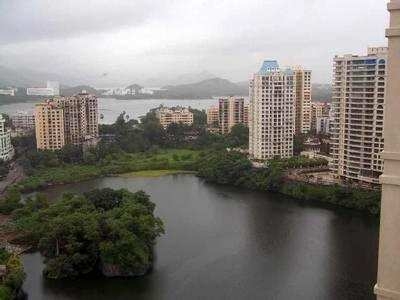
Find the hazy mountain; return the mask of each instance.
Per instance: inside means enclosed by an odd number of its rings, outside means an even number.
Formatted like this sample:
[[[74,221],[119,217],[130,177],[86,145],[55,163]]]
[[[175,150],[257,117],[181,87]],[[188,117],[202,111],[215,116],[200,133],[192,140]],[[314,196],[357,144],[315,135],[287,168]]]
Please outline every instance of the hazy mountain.
[[[331,84],[312,84],[312,100],[315,102],[331,102],[332,92],[332,88]]]
[[[61,86],[60,90],[60,94],[64,96],[70,96],[75,95],[82,92],[84,89],[87,93],[92,94],[99,96],[100,94],[100,92],[94,88],[90,86],[86,85],[80,85],[78,86],[71,87],[67,86]]]
[[[50,73],[36,71],[25,69],[13,69],[6,67],[0,66],[0,86],[32,87],[34,86],[41,87],[45,87],[48,80],[54,81],[58,81],[65,84],[72,84],[76,81],[68,77]]]
[[[233,95],[248,96],[248,88],[244,88],[239,85],[222,78],[214,78],[203,80],[199,82],[188,84],[173,85],[169,85],[162,88],[167,90],[166,95],[167,98],[190,98],[188,99],[197,98],[209,98],[215,96],[226,96]]]
[[[169,76],[165,76],[156,78],[151,78],[147,80],[143,83],[144,86],[151,87],[157,87],[169,85],[175,85],[186,84],[195,83],[204,80],[213,78],[217,77],[215,75],[207,71],[201,71],[203,72],[195,73],[188,73],[180,75],[174,78],[170,78]]]

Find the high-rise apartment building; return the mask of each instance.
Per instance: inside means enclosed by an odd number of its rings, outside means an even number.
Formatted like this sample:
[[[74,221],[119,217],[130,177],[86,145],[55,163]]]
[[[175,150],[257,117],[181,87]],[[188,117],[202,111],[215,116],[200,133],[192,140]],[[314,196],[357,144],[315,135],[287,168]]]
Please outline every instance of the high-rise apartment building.
[[[82,145],[92,145],[97,143],[98,137],[98,105],[96,96],[83,93],[70,97],[59,97],[47,100],[42,103],[37,104],[35,108],[35,126],[36,132],[37,148],[43,150],[55,150],[60,149],[67,144]]]
[[[295,77],[295,88],[296,92],[295,113],[295,133],[306,133],[310,131],[311,127],[311,70],[306,70],[300,67],[296,67],[294,70]]]
[[[226,134],[230,132],[232,127],[237,124],[241,123],[245,123],[245,121],[248,117],[245,114],[245,105],[244,98],[240,97],[225,97],[219,99],[219,128],[221,134]]]
[[[188,108],[182,107],[174,107],[170,108],[166,107],[159,107],[156,111],[156,115],[159,120],[161,125],[165,128],[167,128],[169,124],[175,123],[179,123],[189,125],[189,126],[193,124],[193,114]]]
[[[258,73],[254,74],[250,82],[249,139],[249,152],[252,158],[259,159],[268,159],[276,157],[287,158],[293,156],[293,139],[295,128],[295,104],[296,94],[295,83],[296,77],[294,71],[288,68],[284,69],[279,68],[277,61],[264,61],[263,65]]]
[[[366,56],[348,55],[334,57],[334,64],[332,108],[333,119],[331,123],[331,154],[333,158],[329,168],[343,179],[351,179],[374,183],[378,183],[378,176],[384,170],[380,155],[384,145],[383,133],[386,78],[387,47],[379,48],[369,48]]]
[[[0,116],[0,159],[4,161],[10,160],[14,155],[14,151],[13,147],[11,143],[11,131],[5,127],[5,120],[2,115],[1,113]]]

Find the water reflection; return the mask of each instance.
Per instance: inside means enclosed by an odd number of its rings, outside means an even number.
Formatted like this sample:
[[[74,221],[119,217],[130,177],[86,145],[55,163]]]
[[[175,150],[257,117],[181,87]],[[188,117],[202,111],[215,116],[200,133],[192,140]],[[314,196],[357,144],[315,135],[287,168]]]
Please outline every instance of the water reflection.
[[[149,193],[157,206],[156,213],[166,222],[166,235],[159,239],[156,249],[157,258],[153,272],[143,278],[129,279],[87,279],[57,282],[42,280],[40,270],[41,262],[39,254],[27,254],[24,260],[28,276],[24,288],[32,299],[323,299],[373,299],[371,287],[375,280],[377,248],[377,224],[364,217],[355,215],[345,210],[339,211],[298,203],[276,194],[258,193],[207,184],[192,175],[174,175],[158,178],[104,178],[62,187],[55,187],[47,191],[48,196],[53,198],[65,191],[86,191],[96,187],[128,188],[133,191],[142,189]]]

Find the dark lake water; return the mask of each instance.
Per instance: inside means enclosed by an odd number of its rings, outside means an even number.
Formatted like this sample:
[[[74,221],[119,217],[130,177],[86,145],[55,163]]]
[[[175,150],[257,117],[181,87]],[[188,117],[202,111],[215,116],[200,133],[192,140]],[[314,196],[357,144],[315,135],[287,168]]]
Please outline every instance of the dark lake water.
[[[142,189],[151,195],[151,200],[157,204],[156,214],[164,220],[167,233],[157,240],[156,257],[153,272],[141,278],[125,279],[84,279],[60,282],[44,280],[41,275],[42,261],[39,253],[28,254],[23,257],[27,278],[23,287],[30,299],[91,299],[95,300],[110,299],[289,299],[374,299],[372,289],[376,279],[378,232],[377,221],[350,211],[302,204],[277,194],[258,193],[207,184],[193,175],[174,175],[157,178],[122,178],[116,177],[92,180],[82,183],[52,188],[46,192],[52,199],[66,191],[80,192],[102,187],[125,188],[134,191]]]

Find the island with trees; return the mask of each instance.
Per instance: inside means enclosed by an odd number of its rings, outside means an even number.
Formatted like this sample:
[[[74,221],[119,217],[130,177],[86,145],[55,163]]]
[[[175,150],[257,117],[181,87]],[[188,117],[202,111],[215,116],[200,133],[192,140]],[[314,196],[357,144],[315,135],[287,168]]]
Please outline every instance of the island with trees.
[[[19,233],[19,239],[41,252],[45,259],[44,275],[50,279],[73,278],[85,275],[99,273],[107,277],[138,276],[146,274],[152,268],[153,254],[153,247],[157,237],[164,233],[163,223],[160,218],[154,216],[155,204],[150,201],[150,197],[143,191],[133,193],[123,189],[116,190],[106,188],[99,190],[93,190],[82,195],[72,194],[65,194],[55,202],[50,203],[44,195],[39,194],[26,200],[24,205],[13,211],[12,224]]]

